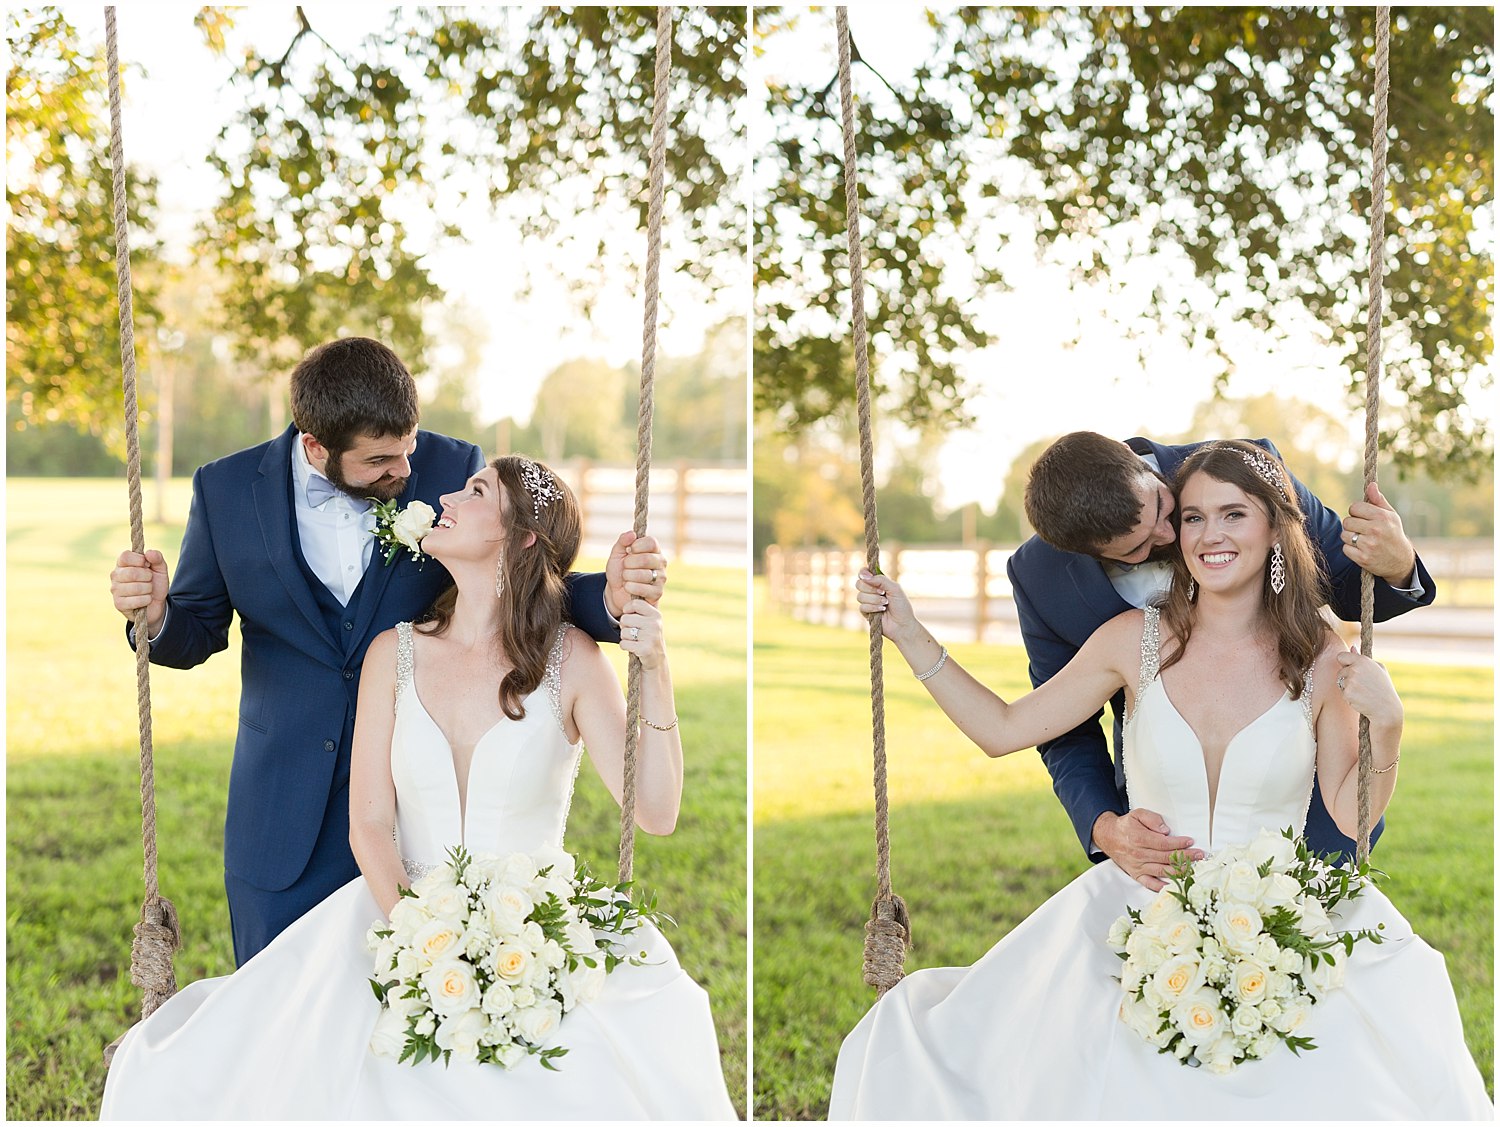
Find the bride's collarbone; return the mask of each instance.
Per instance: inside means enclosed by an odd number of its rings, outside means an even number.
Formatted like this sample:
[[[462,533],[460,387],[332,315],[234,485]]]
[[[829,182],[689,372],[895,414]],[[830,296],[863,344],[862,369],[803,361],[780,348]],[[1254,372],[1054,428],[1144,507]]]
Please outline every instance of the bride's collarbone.
[[[470,756],[475,745],[504,715],[499,698],[500,683],[511,667],[498,661],[493,651],[473,651],[447,643],[441,638],[428,638],[415,650],[413,666],[414,685],[428,715],[443,733],[455,755]]]
[[[1162,685],[1177,712],[1195,733],[1206,754],[1221,755],[1233,737],[1275,705],[1288,688],[1281,679],[1276,654],[1252,645],[1201,647],[1196,635],[1182,659],[1161,674]]]

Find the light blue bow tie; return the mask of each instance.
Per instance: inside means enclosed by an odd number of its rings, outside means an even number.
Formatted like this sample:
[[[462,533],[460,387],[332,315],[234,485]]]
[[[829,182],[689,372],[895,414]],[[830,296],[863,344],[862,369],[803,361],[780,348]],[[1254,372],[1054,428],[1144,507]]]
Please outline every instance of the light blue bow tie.
[[[313,473],[309,478],[306,490],[307,501],[315,509],[341,492],[325,477]],[[372,503],[368,500],[354,497],[344,494],[346,500],[359,512],[367,511]]]

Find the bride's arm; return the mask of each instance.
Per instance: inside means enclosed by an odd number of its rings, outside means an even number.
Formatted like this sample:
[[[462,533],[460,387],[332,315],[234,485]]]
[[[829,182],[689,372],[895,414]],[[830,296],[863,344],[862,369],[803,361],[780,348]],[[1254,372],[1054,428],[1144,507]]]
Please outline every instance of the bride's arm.
[[[1062,670],[1032,692],[1010,704],[976,680],[950,656],[923,684],[948,717],[986,754],[996,757],[1027,748],[1069,731],[1087,719],[1128,682],[1126,670],[1138,666],[1144,616],[1137,610],[1116,617],[1100,627]],[[895,644],[916,675],[935,668],[942,656],[942,648],[915,616],[906,595],[893,580],[864,571],[859,580],[862,610],[878,609],[880,596],[884,596],[883,634]]]
[[[661,835],[673,832],[679,811],[683,777],[683,759],[671,678],[665,654],[660,611],[636,598],[621,617],[622,647],[641,658],[641,728],[637,746],[635,822],[646,833]],[[623,796],[626,707],[615,671],[596,644],[572,630],[567,638],[571,651],[563,663],[564,705],[584,742],[594,766],[618,804]],[[631,629],[640,629],[639,639],[628,638]]]
[[[1359,714],[1370,716],[1370,734],[1374,772],[1370,776],[1371,827],[1382,816],[1394,792],[1405,710],[1385,668],[1378,663],[1346,648],[1333,635],[1315,663],[1313,672],[1318,782],[1326,807],[1338,828],[1351,839],[1357,836],[1358,796]]]
[[[390,764],[394,720],[397,640],[394,629],[380,634],[369,647],[363,663],[352,750],[350,786],[350,846],[361,871],[379,907],[387,918],[399,897],[398,886],[409,884],[395,844],[396,807],[395,790]]]

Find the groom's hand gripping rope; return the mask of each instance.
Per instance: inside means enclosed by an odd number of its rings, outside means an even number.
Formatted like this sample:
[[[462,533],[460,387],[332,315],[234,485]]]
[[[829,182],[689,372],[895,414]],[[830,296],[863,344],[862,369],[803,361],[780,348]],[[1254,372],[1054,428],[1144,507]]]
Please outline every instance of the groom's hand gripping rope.
[[[115,608],[129,620],[134,620],[138,610],[146,606],[148,635],[154,637],[161,627],[165,615],[167,594],[170,580],[167,565],[161,552],[149,549],[143,554],[128,550],[120,553],[115,567],[110,574],[110,589]]]
[[[605,567],[606,583],[605,596],[606,608],[612,617],[619,619],[633,598],[640,599],[654,607],[659,602],[666,585],[667,562],[654,538],[649,535],[637,537],[633,531],[626,531],[620,535],[611,550]]]

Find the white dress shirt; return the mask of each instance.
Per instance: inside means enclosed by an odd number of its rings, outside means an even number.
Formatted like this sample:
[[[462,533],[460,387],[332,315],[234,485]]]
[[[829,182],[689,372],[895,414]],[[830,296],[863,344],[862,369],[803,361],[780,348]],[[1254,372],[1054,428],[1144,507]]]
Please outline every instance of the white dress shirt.
[[[314,508],[308,501],[307,484],[312,477],[326,477],[311,465],[299,431],[293,444],[292,465],[294,510],[302,554],[309,567],[341,604],[346,606],[360,582],[373,552],[375,517],[372,507],[362,505],[340,491]]]

